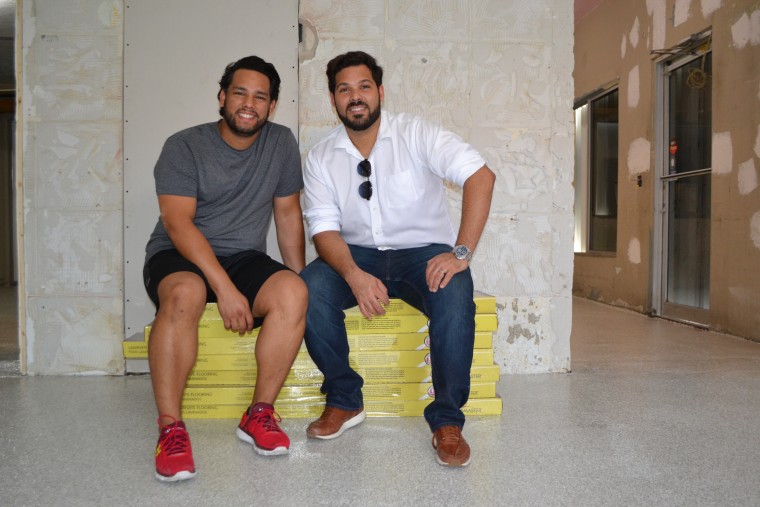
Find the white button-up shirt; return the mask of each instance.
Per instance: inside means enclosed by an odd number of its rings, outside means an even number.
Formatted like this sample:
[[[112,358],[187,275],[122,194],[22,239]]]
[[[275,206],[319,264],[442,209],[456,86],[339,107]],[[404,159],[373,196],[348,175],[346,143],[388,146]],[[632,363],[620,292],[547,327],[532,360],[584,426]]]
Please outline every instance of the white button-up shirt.
[[[368,159],[371,164],[372,197],[368,201],[359,195],[359,186],[368,179],[359,174],[357,166],[364,158],[350,140],[342,124],[312,149],[307,156],[304,175],[305,193],[304,215],[307,219],[310,238],[323,231],[339,231],[347,244],[382,249],[396,249],[420,247],[435,243],[453,245],[456,235],[449,216],[445,195],[444,178],[460,186],[486,163],[480,154],[457,135],[418,117],[406,114],[394,114],[383,111],[377,140]]]

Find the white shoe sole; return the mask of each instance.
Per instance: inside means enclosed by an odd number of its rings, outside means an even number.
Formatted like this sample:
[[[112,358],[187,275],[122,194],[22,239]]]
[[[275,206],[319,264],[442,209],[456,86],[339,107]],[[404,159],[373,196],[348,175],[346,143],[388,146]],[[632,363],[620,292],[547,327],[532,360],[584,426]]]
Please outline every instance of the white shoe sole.
[[[360,424],[366,419],[366,411],[363,411],[345,422],[343,424],[338,431],[332,434],[328,435],[320,435],[310,436],[310,438],[315,438],[323,440],[328,440],[336,438],[342,435],[344,431]]]
[[[289,448],[281,446],[271,450],[264,449],[257,446],[253,438],[245,432],[238,427],[236,430],[236,434],[239,439],[253,446],[256,452],[261,455],[270,456],[286,454],[289,452]]]
[[[155,475],[156,479],[163,482],[173,482],[191,479],[196,476],[196,472],[185,471],[181,471],[173,476],[164,476],[156,472]]]
[[[437,454],[436,456],[436,460],[438,464],[446,467],[455,468],[459,468],[468,466],[470,462],[470,458],[465,462],[459,465],[454,465],[447,463],[441,459]]]

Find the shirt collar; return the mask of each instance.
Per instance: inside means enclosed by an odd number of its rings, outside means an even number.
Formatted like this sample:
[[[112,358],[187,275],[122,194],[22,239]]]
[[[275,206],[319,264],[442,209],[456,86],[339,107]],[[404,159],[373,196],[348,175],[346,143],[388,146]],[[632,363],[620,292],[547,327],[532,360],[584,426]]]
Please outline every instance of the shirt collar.
[[[341,124],[334,146],[335,149],[342,149],[349,153],[351,153],[361,157],[356,148],[350,139],[346,131],[346,127]],[[380,128],[378,132],[378,137],[376,141],[376,145],[381,140],[392,137],[390,125],[390,119],[387,112],[385,110],[381,110],[380,123]]]

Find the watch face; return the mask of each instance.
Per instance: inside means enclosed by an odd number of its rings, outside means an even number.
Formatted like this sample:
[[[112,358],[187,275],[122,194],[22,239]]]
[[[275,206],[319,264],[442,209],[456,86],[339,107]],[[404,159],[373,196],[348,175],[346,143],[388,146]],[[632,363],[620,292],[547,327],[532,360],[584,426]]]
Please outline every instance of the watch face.
[[[459,259],[466,259],[469,254],[469,249],[467,246],[463,245],[459,245],[455,247],[455,256]]]

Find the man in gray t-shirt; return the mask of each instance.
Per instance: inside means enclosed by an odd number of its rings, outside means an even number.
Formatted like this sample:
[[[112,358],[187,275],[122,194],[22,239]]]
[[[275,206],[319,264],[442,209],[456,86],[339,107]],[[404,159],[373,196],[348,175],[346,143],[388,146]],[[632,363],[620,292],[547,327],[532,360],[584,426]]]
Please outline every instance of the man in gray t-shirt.
[[[256,344],[257,379],[251,406],[246,410],[236,431],[238,438],[252,445],[260,455],[287,454],[291,441],[281,429],[273,405],[299,349],[304,331],[308,290],[298,274],[305,266],[304,230],[300,202],[303,181],[298,147],[293,133],[285,127],[267,121],[278,100],[280,77],[272,64],[252,55],[227,66],[220,82],[218,97],[221,120],[178,131],[166,141],[154,171],[161,215],[147,245],[144,272],[145,288],[158,309],[149,338],[149,360],[155,401],[158,410],[159,438],[156,450],[156,477],[164,482],[193,478],[196,472],[189,437],[180,413],[184,386],[197,357],[199,320],[207,302],[216,302],[225,327],[242,335],[261,325]],[[266,255],[266,235],[273,216],[283,265]]]

